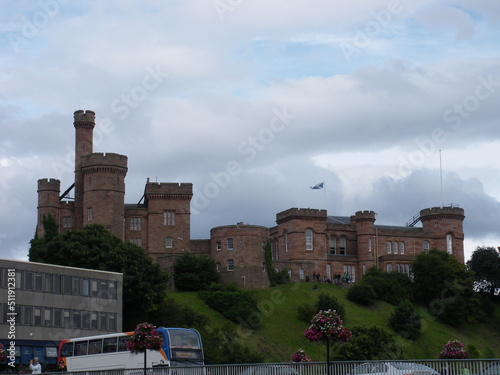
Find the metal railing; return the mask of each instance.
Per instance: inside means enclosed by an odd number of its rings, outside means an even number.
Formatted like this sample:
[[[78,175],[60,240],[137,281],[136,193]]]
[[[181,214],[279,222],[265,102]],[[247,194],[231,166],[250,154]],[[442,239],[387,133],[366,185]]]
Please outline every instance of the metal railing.
[[[328,370],[326,362],[292,363],[263,363],[259,364],[215,365],[176,367],[155,367],[146,369],[146,375],[376,375],[495,375],[500,373],[500,359],[469,359],[465,360],[408,360],[386,361],[332,361]],[[90,371],[67,372],[66,374],[77,375],[144,375],[144,369],[122,369],[120,370]],[[63,372],[53,373],[61,375]]]

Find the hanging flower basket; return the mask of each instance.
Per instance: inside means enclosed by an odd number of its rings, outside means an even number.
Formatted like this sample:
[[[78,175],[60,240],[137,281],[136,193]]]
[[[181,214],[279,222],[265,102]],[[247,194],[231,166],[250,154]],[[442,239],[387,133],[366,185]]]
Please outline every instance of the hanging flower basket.
[[[293,353],[291,360],[293,362],[299,363],[302,362],[311,362],[311,359],[308,357],[303,349],[299,349]]]
[[[153,350],[157,351],[160,350],[163,344],[163,340],[153,325],[146,322],[147,323],[142,323],[137,326],[134,332],[134,334],[129,337],[126,342],[126,348],[132,353],[136,354],[145,352],[147,350]]]
[[[325,311],[321,311],[312,318],[311,322],[311,326],[304,332],[304,336],[313,342],[321,341],[328,342],[336,342],[340,344],[348,341],[352,337],[352,333],[347,329],[343,328],[343,323],[340,317],[335,310],[329,310]]]
[[[443,348],[439,355],[439,359],[466,359],[470,357],[469,353],[465,349],[463,344],[458,340],[449,341]]]
[[[6,350],[4,349],[4,345],[0,343],[0,362],[2,362],[6,360],[7,356]]]

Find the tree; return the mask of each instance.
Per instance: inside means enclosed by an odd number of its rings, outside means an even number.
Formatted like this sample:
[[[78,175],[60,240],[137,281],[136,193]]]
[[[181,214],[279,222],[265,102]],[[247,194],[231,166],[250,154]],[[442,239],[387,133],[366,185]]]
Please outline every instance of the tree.
[[[123,325],[126,330],[133,329],[140,320],[145,318],[148,311],[163,300],[168,279],[168,275],[158,264],[154,263],[142,248],[130,243],[125,243],[111,233],[103,225],[94,224],[85,226],[82,230],[69,231],[55,237],[35,241],[38,246],[30,248],[29,257],[30,261],[34,261],[59,265],[123,273]]]
[[[493,296],[499,292],[500,288],[500,253],[495,247],[477,247],[473,253],[471,258],[467,263],[468,269],[474,272],[474,279],[477,290],[488,293]]]
[[[414,278],[414,294],[417,301],[429,307],[430,312],[444,322],[456,326],[458,326],[466,321],[471,322],[480,321],[484,316],[479,298],[473,289],[473,273],[470,271],[454,257],[448,253],[433,249],[428,254],[422,253],[418,255],[411,265]]]
[[[342,316],[345,321],[345,309],[341,302],[333,295],[329,295],[325,293],[319,293],[318,300],[316,306],[317,307],[316,311],[320,311],[335,310],[338,315]]]
[[[421,330],[421,319],[416,310],[411,302],[407,301],[402,301],[396,308],[391,316],[389,320],[389,326],[395,331],[402,337],[411,340],[416,340],[420,336]]]
[[[198,291],[206,288],[213,283],[217,283],[219,280],[219,274],[217,270],[215,261],[209,258],[188,253],[186,253],[174,263],[174,284],[177,289],[183,291]]]
[[[341,361],[362,360],[395,360],[403,358],[403,352],[402,347],[398,345],[393,335],[383,329],[375,326],[369,327],[356,327],[352,328],[352,339],[340,347],[336,354],[336,359]]]
[[[276,271],[273,266],[272,257],[272,252],[271,245],[270,241],[267,241],[264,250],[266,269],[270,283],[270,286],[275,286],[280,284],[284,284],[290,281],[290,277],[287,270],[283,269],[280,271]]]

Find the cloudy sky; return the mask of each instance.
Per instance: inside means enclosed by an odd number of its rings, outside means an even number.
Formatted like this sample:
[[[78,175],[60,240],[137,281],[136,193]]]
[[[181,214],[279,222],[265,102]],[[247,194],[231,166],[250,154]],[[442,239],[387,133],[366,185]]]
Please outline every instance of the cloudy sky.
[[[0,257],[26,260],[30,240],[35,233],[38,178],[60,178],[63,191],[73,183],[74,110],[89,109],[96,112],[94,151],[125,154],[129,157],[126,202],[135,203],[140,200],[147,177],[158,182],[193,182],[195,191],[192,203],[192,238],[208,238],[211,227],[239,222],[269,226],[275,225],[276,213],[292,207],[326,208],[329,214],[348,216],[359,210],[376,210],[378,224],[403,225],[421,209],[453,203],[465,209],[466,259],[477,246],[500,246],[500,8],[495,0],[365,0],[176,0],[162,1],[122,0],[70,2],[66,0],[3,0],[0,9]],[[311,186],[324,181],[325,190],[310,190]]]

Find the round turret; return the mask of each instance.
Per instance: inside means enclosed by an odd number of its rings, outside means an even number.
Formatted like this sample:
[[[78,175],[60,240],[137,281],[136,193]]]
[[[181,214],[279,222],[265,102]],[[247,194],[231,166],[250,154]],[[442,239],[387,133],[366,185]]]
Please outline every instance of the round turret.
[[[50,214],[55,220],[56,224],[59,224],[59,204],[60,184],[60,180],[56,179],[39,179],[37,191],[38,195],[38,205],[37,232],[40,237],[44,236],[42,222],[44,217]]]

